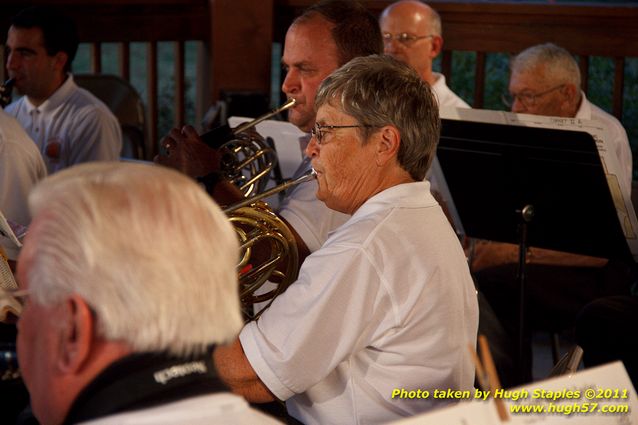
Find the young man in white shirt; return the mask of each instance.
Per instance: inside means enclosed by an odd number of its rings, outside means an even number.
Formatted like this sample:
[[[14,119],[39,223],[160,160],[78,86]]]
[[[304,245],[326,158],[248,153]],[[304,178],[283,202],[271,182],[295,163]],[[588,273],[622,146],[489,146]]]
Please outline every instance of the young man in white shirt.
[[[122,135],[119,122],[106,105],[89,92],[77,86],[70,71],[79,43],[75,23],[52,8],[44,6],[34,6],[23,10],[12,18],[7,37],[7,69],[10,78],[14,79],[16,90],[24,96],[6,107],[6,111],[17,119],[36,144],[42,155],[50,175],[74,164],[91,161],[118,160],[122,145]]]

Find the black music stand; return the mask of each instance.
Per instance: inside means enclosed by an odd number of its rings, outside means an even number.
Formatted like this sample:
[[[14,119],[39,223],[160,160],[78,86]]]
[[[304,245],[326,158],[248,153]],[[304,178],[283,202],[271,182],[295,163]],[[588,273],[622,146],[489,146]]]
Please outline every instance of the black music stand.
[[[524,368],[523,347],[529,332],[525,315],[525,256],[527,245],[579,254],[634,261],[621,227],[601,161],[593,137],[586,132],[550,129],[443,119],[442,131],[437,155],[456,208],[467,237],[519,244],[519,332],[518,363],[521,374]]]

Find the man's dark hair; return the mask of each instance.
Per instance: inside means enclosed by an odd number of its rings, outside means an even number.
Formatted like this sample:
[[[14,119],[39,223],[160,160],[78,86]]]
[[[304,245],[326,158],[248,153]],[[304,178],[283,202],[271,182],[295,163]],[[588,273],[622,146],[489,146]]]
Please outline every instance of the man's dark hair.
[[[377,18],[360,2],[349,0],[322,0],[306,9],[301,16],[295,19],[295,23],[302,22],[319,15],[334,25],[331,31],[332,36],[338,50],[340,66],[348,62],[355,57],[364,56],[383,53],[383,41]]]
[[[44,46],[49,56],[52,56],[61,51],[67,53],[68,59],[63,72],[69,72],[77,51],[79,43],[79,39],[75,22],[54,8],[46,6],[33,6],[22,10],[15,15],[11,20],[11,25],[17,28],[25,29],[38,28],[42,30]]]

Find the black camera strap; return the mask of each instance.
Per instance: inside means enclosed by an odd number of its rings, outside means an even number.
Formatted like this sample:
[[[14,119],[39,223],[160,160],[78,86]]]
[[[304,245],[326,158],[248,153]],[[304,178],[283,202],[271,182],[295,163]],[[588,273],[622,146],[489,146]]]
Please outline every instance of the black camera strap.
[[[186,358],[178,358],[159,353],[131,355],[114,363],[108,367],[80,393],[68,413],[65,424],[71,424],[127,411],[146,408],[204,394],[229,391],[218,377],[212,361],[211,349],[205,355]]]

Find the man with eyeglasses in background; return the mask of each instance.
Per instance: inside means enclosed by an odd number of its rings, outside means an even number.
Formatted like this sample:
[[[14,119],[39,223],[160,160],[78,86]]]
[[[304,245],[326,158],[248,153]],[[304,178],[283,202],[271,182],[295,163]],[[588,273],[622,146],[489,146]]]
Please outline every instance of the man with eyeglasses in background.
[[[382,12],[379,21],[384,43],[384,53],[389,55],[413,68],[421,78],[431,86],[439,107],[471,108],[471,107],[448,87],[444,75],[433,71],[432,67],[433,61],[442,51],[443,42],[441,20],[439,14],[425,3],[415,0],[401,0],[390,5]],[[449,220],[454,222],[448,207],[450,200],[448,192],[442,192],[444,177],[436,156],[427,177],[431,184],[430,188],[432,193],[443,208]]]
[[[604,124],[608,131],[606,140],[608,148],[616,155],[620,166],[618,180],[622,193],[629,198],[631,194],[632,156],[625,130],[617,119],[589,102],[580,88],[581,80],[578,64],[567,50],[551,43],[529,47],[514,57],[510,64],[511,74],[509,84],[509,93],[503,96],[503,101],[516,113],[585,119],[599,121]],[[632,273],[630,265],[617,261],[537,248],[529,248],[527,268],[528,295],[531,329],[558,332],[571,328],[578,313],[586,304],[598,298],[609,295],[625,295],[629,293],[629,282]],[[515,278],[518,259],[518,245],[485,241],[478,241],[475,246],[472,267],[480,289],[486,296],[504,325],[514,325],[518,316],[516,305],[510,301],[516,296],[517,287]],[[506,387],[519,384],[531,379],[531,369],[527,368],[527,378],[521,381],[504,377]],[[511,336],[515,335],[515,330],[510,328]]]
[[[384,52],[389,55],[411,66],[425,82],[429,83],[437,99],[439,107],[450,106],[460,108],[469,108],[468,104],[452,91],[446,84],[445,76],[432,70],[433,60],[442,52],[443,42],[441,20],[439,14],[427,4],[414,0],[402,0],[388,6],[382,13],[380,19],[380,25],[384,42]]]
[[[389,55],[413,68],[422,79],[430,85],[439,107],[471,108],[470,106],[447,86],[445,76],[432,70],[433,61],[442,51],[443,42],[441,18],[433,8],[423,2],[415,0],[400,0],[386,7],[380,17],[379,22],[384,42],[384,52]],[[498,343],[507,337],[501,325],[483,296],[479,292],[478,297],[480,311],[479,332],[488,336],[492,344],[492,353],[496,360],[500,375],[512,374],[513,365],[509,350],[501,347],[506,343]],[[449,207],[451,203],[451,195],[445,189],[444,176],[436,156],[427,176],[432,194],[442,207],[450,222],[455,224]]]
[[[590,102],[580,88],[581,84],[580,70],[576,61],[568,51],[552,43],[546,43],[527,48],[512,59],[510,64],[511,74],[509,84],[509,93],[504,96],[505,104],[511,106],[511,112],[592,120],[602,122],[607,129],[607,147],[617,156],[619,167],[618,182],[625,196],[630,199],[632,178],[632,154],[625,129],[616,118]]]

